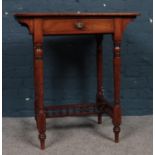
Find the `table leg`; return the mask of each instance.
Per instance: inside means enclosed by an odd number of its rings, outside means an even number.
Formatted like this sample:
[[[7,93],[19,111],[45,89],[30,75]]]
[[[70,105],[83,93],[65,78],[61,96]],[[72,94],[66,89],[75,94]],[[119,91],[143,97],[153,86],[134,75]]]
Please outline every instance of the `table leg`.
[[[120,130],[121,118],[121,114],[120,99],[120,43],[116,42],[114,44],[115,47],[114,48],[113,66],[114,82],[114,105],[113,118],[114,130],[113,128],[115,135],[115,142],[119,142],[119,134]]]
[[[45,144],[46,134],[45,135],[46,127],[46,117],[44,109],[44,104],[43,97],[44,93],[43,86],[43,51],[42,44],[43,40],[42,27],[42,20],[38,19],[37,18],[34,22],[34,29],[35,29],[33,38],[34,40],[34,79],[35,97],[35,111],[37,126],[39,134],[40,143],[41,147],[41,149],[43,149],[45,148]]]
[[[42,57],[43,53],[42,48],[40,45],[34,45],[34,75],[35,91],[35,110],[37,126],[39,133],[39,137],[41,145],[41,149],[44,149],[45,147],[45,142],[46,134],[45,136],[46,124],[46,118],[44,110],[43,99],[43,61]]]
[[[100,111],[100,101],[103,97],[103,82],[102,77],[103,79],[102,74],[103,76],[103,71],[102,64],[103,66],[102,62],[103,64],[102,60],[103,62],[102,57],[102,35],[98,35],[96,36],[97,46],[97,55],[96,59],[97,65],[97,88],[96,103],[99,111],[98,116],[98,124],[102,124],[102,113]]]
[[[115,142],[118,143],[119,141],[119,137],[121,121],[121,113],[120,96],[120,83],[121,79],[120,78],[121,64],[120,49],[122,36],[123,30],[123,23],[122,19],[118,19],[120,18],[114,20],[115,24],[115,30],[113,38],[114,42],[114,46],[113,61],[113,71],[114,87],[114,99],[113,116],[113,122],[114,126],[113,130],[115,135]]]

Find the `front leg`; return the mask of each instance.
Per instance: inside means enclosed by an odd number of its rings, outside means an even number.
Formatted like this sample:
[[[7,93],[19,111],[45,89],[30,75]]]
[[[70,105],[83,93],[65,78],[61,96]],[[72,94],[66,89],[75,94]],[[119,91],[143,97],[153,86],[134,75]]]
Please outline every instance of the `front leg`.
[[[46,117],[44,109],[44,103],[43,99],[44,95],[43,84],[43,53],[42,42],[43,37],[42,30],[42,20],[40,19],[36,19],[34,22],[34,78],[35,96],[35,110],[37,126],[39,133],[39,137],[40,141],[41,149],[45,149],[45,145],[46,133],[45,135],[46,127]]]
[[[116,42],[114,44],[115,47],[114,48],[113,68],[114,72],[114,103],[113,114],[113,118],[114,130],[113,128],[115,135],[115,141],[116,143],[119,142],[119,134],[120,130],[121,118],[121,113],[120,98],[120,44]]]
[[[115,20],[115,30],[113,38],[114,42],[114,46],[113,61],[113,71],[114,87],[114,99],[113,116],[112,120],[114,125],[114,126],[113,130],[115,135],[115,142],[118,143],[119,141],[120,126],[121,122],[121,114],[120,97],[120,78],[121,64],[120,49],[122,34],[123,32],[122,19],[118,19],[120,18],[116,19]]]
[[[41,46],[35,45],[34,50],[35,54],[34,55],[34,66],[35,88],[35,95],[36,99],[34,100],[36,100],[35,104],[36,115],[37,126],[39,133],[39,137],[41,145],[41,149],[44,149],[45,147],[45,142],[46,134],[45,136],[46,126],[46,118],[44,110],[43,99],[43,52]]]

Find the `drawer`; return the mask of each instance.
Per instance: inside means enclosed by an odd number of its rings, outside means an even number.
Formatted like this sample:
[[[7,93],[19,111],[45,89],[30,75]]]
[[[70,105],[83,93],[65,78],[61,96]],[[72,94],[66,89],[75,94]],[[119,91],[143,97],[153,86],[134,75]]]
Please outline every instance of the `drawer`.
[[[90,33],[88,34],[99,33],[112,33],[114,29],[113,26],[113,19],[46,19],[44,20],[43,21],[43,31],[44,35],[57,34],[85,34]]]

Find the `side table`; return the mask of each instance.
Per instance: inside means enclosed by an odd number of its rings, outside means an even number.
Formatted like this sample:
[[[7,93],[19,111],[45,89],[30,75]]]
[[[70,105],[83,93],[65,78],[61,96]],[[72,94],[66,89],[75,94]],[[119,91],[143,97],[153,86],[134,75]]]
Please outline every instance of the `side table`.
[[[103,123],[102,122],[102,114],[105,113],[109,115],[112,119],[112,122],[114,126],[113,130],[115,137],[115,143],[119,142],[119,138],[121,119],[120,91],[120,64],[121,62],[120,53],[122,37],[124,31],[128,23],[134,19],[140,14],[136,13],[132,13],[127,13],[21,13],[15,14],[15,17],[19,23],[26,26],[33,37],[34,53],[34,78],[35,98],[34,105],[36,122],[39,134],[41,149],[45,149],[45,145],[46,133],[45,135],[46,127],[46,118],[62,117],[69,116],[84,116],[97,115],[99,124]],[[58,105],[50,106],[44,106],[44,100],[43,77],[43,36],[52,35],[71,35],[74,34],[93,34],[96,36],[97,48],[97,87],[96,100],[94,104],[90,103],[84,104],[80,103],[76,104]],[[108,101],[104,98],[103,94],[102,73],[103,75],[102,60],[102,34],[112,34],[114,44],[113,61],[113,69],[114,91],[114,97],[113,106],[110,105]]]

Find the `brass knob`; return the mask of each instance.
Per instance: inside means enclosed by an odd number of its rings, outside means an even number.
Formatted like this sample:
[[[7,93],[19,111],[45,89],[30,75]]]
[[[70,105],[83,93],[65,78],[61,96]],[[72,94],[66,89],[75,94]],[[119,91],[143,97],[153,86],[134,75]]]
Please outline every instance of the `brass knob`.
[[[84,23],[80,22],[79,22],[75,24],[75,27],[78,29],[83,29],[84,27]]]

